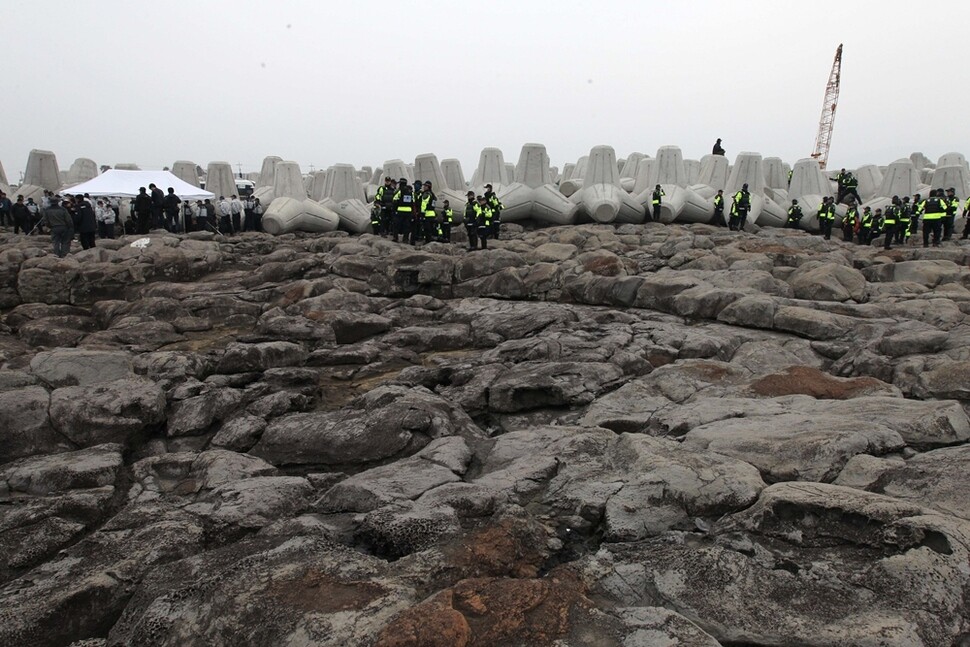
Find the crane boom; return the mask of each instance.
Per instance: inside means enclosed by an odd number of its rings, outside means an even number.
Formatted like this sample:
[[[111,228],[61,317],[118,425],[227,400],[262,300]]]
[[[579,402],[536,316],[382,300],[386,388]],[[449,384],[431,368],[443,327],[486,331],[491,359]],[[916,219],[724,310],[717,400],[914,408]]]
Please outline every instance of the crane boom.
[[[816,140],[814,152],[811,157],[818,160],[820,168],[824,170],[827,164],[840,88],[841,65],[843,45],[841,43],[837,49],[829,79],[826,88]]]

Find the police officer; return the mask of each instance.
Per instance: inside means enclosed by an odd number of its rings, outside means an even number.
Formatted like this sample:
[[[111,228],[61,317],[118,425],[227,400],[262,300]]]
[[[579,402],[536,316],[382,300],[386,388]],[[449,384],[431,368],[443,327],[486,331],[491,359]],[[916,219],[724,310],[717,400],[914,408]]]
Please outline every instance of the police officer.
[[[478,207],[477,230],[478,236],[482,249],[487,249],[487,240],[490,236],[493,228],[492,226],[493,212],[487,201],[486,196],[478,196]]]
[[[959,200],[955,194],[955,188],[951,187],[946,190],[945,202],[946,214],[943,220],[943,241],[948,241],[952,239],[954,229],[956,216],[959,209]]]
[[[853,200],[849,205],[842,221],[843,241],[846,242],[852,242],[854,233],[858,225],[858,208]]]
[[[786,222],[786,228],[797,228],[799,222],[803,216],[803,212],[802,209],[798,203],[797,199],[793,199],[790,207],[788,210],[788,218]]]
[[[429,181],[425,181],[422,188],[422,192],[419,199],[419,211],[423,218],[422,226],[425,244],[430,243],[433,239],[437,230],[436,223],[437,214],[436,209],[436,196],[432,190],[432,183]]]
[[[823,200],[817,212],[817,216],[821,232],[825,240],[830,240],[835,216],[834,198],[827,196]]]
[[[469,244],[468,249],[473,250],[477,249],[477,224],[479,208],[473,191],[468,191],[466,195],[467,199],[464,209],[464,213],[463,218]]]
[[[873,220],[873,215],[870,207],[866,206],[864,208],[860,218],[860,225],[858,233],[858,244],[863,245],[868,245],[870,242],[871,229]]]
[[[964,208],[963,216],[965,220],[965,224],[963,232],[961,238],[966,239],[970,238],[970,197],[968,197],[966,202]]]
[[[932,233],[934,247],[939,247],[942,227],[942,222],[946,214],[946,210],[945,197],[942,189],[939,190],[931,190],[930,197],[925,200],[923,210],[923,248],[929,247],[929,242],[930,234]]]
[[[384,183],[378,187],[375,197],[374,203],[378,210],[377,226],[373,228],[375,233],[385,237],[390,232],[393,218],[393,212],[392,203],[395,190],[394,182],[390,176],[384,177]],[[372,225],[374,224],[374,220],[372,216]]]
[[[416,206],[412,189],[406,178],[400,178],[397,191],[392,195],[392,207],[394,211],[394,216],[392,227],[393,241],[398,243],[399,235],[403,237],[404,242],[407,242],[411,227],[411,223],[414,210]]]
[[[750,193],[746,182],[739,191],[734,194],[731,212],[731,224],[730,229],[735,230],[743,230],[746,223],[747,216],[751,208],[750,199]]]
[[[499,200],[493,189],[491,184],[485,184],[485,190],[484,197],[491,211],[491,230],[489,233],[491,238],[497,239],[498,237],[501,220],[501,212],[505,207]]]
[[[891,249],[891,244],[895,238],[900,208],[900,201],[898,196],[893,196],[891,204],[886,209],[883,215],[884,247],[885,251]]]
[[[652,194],[651,203],[652,201],[652,221],[659,222],[661,213],[662,199],[665,195],[665,193],[659,184],[657,184]]]
[[[724,218],[724,203],[723,190],[719,190],[713,199],[714,209],[714,213],[713,224],[717,226],[726,227],[727,224]]]
[[[900,200],[897,196],[893,196],[893,201],[897,206],[897,223],[895,235],[895,242],[898,244],[903,244],[908,240],[911,223],[911,210],[909,205],[908,196]]]
[[[443,242],[451,242],[451,231],[454,215],[453,209],[450,206],[450,201],[446,199],[443,202],[443,206],[440,218],[440,237]]]
[[[913,198],[912,209],[910,223],[910,235],[914,235],[919,229],[919,222],[924,213],[925,207],[925,200],[922,199],[920,194],[915,194]]]

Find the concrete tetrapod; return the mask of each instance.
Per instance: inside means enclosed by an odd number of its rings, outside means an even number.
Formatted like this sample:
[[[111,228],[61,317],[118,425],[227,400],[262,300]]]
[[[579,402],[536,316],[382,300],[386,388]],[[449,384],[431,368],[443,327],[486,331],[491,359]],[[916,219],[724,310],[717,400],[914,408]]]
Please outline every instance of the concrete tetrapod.
[[[636,182],[638,168],[640,161],[646,157],[643,153],[633,152],[627,158],[620,171],[620,182],[622,187],[628,192],[632,192],[635,186]]]
[[[725,187],[725,212],[729,214],[733,195],[742,188],[743,184],[747,184],[751,197],[751,210],[748,215],[748,221],[761,226],[783,227],[787,220],[787,210],[776,203],[772,199],[765,196],[765,179],[762,156],[758,153],[752,152],[741,152],[736,159]]]
[[[267,156],[263,160],[259,174],[259,178],[256,182],[256,189],[271,186],[274,184],[276,164],[284,160],[278,156]]]
[[[353,165],[347,164],[336,164],[328,170],[322,204],[328,207],[338,214],[341,226],[346,230],[356,233],[362,233],[367,230],[370,225],[370,212],[365,200],[365,195]]]
[[[402,178],[406,179],[409,183],[415,181],[410,167],[401,160],[397,159],[385,161],[383,165],[385,177],[390,177],[396,182]]]
[[[339,216],[330,209],[310,199],[301,200],[284,197],[274,199],[263,215],[262,224],[264,231],[273,235],[280,235],[296,231],[304,231],[314,233],[323,233],[336,230],[340,222]]]
[[[566,197],[570,197],[582,188],[589,161],[589,156],[581,156],[573,167],[567,179],[561,182],[559,188],[561,193]]]
[[[194,162],[183,160],[177,160],[172,167],[172,174],[192,186],[199,187],[199,178],[197,168]]]
[[[512,222],[529,219],[552,224],[570,224],[575,222],[578,206],[560,193],[553,183],[549,160],[544,145],[530,143],[523,146],[516,169],[514,181],[503,190],[499,197],[505,208],[502,213],[502,219],[507,222]]]
[[[874,210],[878,208],[884,209],[891,204],[891,197],[897,195],[901,198],[907,195],[911,196],[920,191],[920,174],[910,158],[900,158],[889,165],[883,174],[882,183],[873,198],[863,201],[863,207],[867,206]]]
[[[794,165],[791,183],[788,191],[789,205],[791,199],[797,199],[803,211],[803,217],[799,223],[801,228],[815,232],[819,231],[817,211],[824,197],[833,197],[830,181],[820,168],[817,160],[813,158],[803,158]]]
[[[116,163],[113,169],[120,170],[141,170],[139,165],[135,163]]]
[[[714,155],[708,154],[701,158],[701,168],[696,183],[709,186],[712,190],[711,197],[719,190],[725,189],[731,173],[731,168],[727,158],[722,155]]]
[[[465,180],[459,159],[450,158],[441,161],[441,169],[445,179],[445,185],[452,190],[461,192],[467,190]]]
[[[687,186],[688,180],[681,149],[675,146],[663,146],[658,150],[655,162],[651,167],[653,174],[645,189],[633,197],[645,210],[652,210],[652,196],[656,185],[660,184],[665,195],[662,197],[660,220],[665,223],[678,222],[709,223],[713,216],[713,203]]]
[[[699,160],[685,159],[684,163],[687,174],[688,185],[696,184],[700,175],[701,163]]]
[[[430,153],[417,155],[415,162],[415,177],[423,182],[428,181],[432,182],[432,189],[437,197],[437,208],[441,210],[444,200],[449,200],[451,208],[455,211],[455,222],[461,221],[462,207],[466,200],[466,192],[449,189],[443,171],[436,156]]]
[[[17,195],[23,195],[24,199],[33,198],[38,204],[45,190],[56,191],[60,189],[61,183],[56,158],[53,152],[34,149],[30,151],[24,176],[24,180],[17,190]]]
[[[488,147],[481,150],[479,164],[472,177],[470,184],[477,194],[484,193],[484,184],[492,184],[494,192],[498,193],[501,186],[508,183],[506,177],[506,166],[503,153],[499,148]]]
[[[881,170],[876,165],[869,164],[860,167],[853,172],[859,183],[857,190],[864,202],[875,197],[883,181],[883,175]]]
[[[787,190],[788,186],[788,179],[784,164],[780,157],[769,157],[764,159],[764,164],[765,182],[766,188]]]
[[[621,188],[614,149],[610,146],[595,146],[590,152],[583,187],[569,198],[581,207],[582,211],[595,222],[604,223],[643,223],[645,216],[644,208],[639,202]]]
[[[326,171],[314,171],[310,176],[310,183],[307,192],[310,198],[318,202],[324,199],[325,195],[327,178],[328,175]]]
[[[970,169],[964,156],[959,153],[952,152],[942,155],[939,159],[930,183],[931,188],[937,189],[941,188],[946,189],[953,187],[958,198],[965,200],[970,194]]]
[[[98,176],[99,172],[97,164],[92,160],[88,158],[77,158],[73,163],[67,173],[65,183],[70,186],[73,186],[92,179]]]
[[[236,193],[235,179],[229,162],[219,161],[208,163],[206,178],[206,190],[215,194],[216,198],[223,196],[227,198]]]

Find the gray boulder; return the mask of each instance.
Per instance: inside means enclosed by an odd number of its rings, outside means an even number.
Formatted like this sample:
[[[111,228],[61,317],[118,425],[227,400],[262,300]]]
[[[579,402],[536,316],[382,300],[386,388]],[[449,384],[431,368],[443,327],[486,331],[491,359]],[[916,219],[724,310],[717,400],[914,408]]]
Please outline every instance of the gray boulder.
[[[142,378],[130,378],[82,386],[63,387],[51,393],[50,408],[51,423],[55,429],[81,448],[108,442],[125,443],[130,435],[162,423],[165,418],[165,397],[160,387],[153,382]]]

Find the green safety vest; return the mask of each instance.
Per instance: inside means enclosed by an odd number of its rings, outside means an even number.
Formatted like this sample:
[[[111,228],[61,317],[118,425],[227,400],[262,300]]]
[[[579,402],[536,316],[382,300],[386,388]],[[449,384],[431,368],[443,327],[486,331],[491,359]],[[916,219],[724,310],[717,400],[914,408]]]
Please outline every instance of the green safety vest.
[[[392,200],[399,203],[397,209],[398,212],[408,213],[412,212],[413,196],[411,193],[403,193],[400,189],[395,192]]]
[[[940,198],[935,197],[924,200],[924,220],[934,220],[941,219],[945,214],[946,208],[944,202]]]

